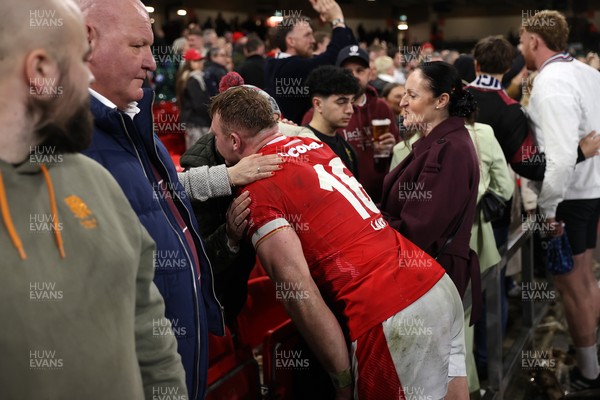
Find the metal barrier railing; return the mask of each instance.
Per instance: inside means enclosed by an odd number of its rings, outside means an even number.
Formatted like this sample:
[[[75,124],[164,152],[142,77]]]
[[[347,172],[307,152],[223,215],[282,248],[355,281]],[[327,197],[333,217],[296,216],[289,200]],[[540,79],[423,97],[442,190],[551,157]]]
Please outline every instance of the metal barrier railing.
[[[518,332],[517,336],[509,350],[503,355],[502,323],[500,283],[501,271],[516,253],[521,249],[522,267],[522,284],[532,283],[534,279],[533,238],[532,231],[521,226],[510,234],[507,245],[500,249],[501,261],[496,265],[488,269],[482,276],[482,288],[485,292],[486,304],[487,355],[488,383],[485,389],[484,400],[503,399],[507,388],[513,376],[520,364],[522,350],[531,345],[533,339],[534,329],[546,313],[548,305],[532,302],[522,302],[522,324]],[[465,304],[466,309],[470,304]],[[465,301],[470,302],[470,298]]]

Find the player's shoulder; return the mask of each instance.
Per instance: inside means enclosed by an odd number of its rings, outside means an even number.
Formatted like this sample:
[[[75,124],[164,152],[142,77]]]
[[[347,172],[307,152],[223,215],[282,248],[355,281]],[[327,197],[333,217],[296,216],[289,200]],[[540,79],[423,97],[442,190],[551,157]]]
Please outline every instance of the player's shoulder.
[[[323,142],[306,137],[288,137],[282,136],[270,142],[268,147],[266,147],[264,153],[267,154],[276,154],[283,158],[284,163],[288,163],[309,162],[309,160],[314,159],[319,150],[326,148]]]

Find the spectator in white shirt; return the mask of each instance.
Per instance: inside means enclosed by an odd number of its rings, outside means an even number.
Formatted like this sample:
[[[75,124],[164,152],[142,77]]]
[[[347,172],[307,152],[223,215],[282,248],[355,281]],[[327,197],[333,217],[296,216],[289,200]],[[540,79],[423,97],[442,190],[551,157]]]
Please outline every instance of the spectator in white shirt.
[[[547,233],[555,238],[566,231],[573,253],[574,268],[571,272],[553,277],[555,284],[561,295],[571,336],[575,346],[577,366],[572,372],[571,389],[575,391],[600,386],[600,370],[597,356],[596,333],[600,311],[600,290],[592,269],[593,250],[595,246],[600,209],[600,159],[594,157],[576,165],[578,143],[589,131],[600,129],[600,109],[597,101],[600,90],[600,73],[591,67],[572,58],[565,52],[569,30],[565,17],[558,12],[545,10],[537,13],[525,21],[521,29],[520,40],[527,68],[539,71],[530,99],[528,110],[537,142],[546,155],[546,170],[538,200],[538,204],[547,226],[551,226]]]

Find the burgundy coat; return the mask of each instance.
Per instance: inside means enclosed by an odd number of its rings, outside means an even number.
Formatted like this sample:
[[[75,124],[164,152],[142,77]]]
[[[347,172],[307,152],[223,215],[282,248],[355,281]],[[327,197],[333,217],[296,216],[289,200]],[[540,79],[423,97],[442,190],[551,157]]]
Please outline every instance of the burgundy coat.
[[[426,136],[416,142],[411,153],[393,170],[384,179],[382,198],[380,208],[384,217],[390,225],[433,257],[437,256],[449,237],[456,231],[455,237],[439,256],[437,260],[446,270],[463,298],[470,277],[473,281],[473,312],[475,316],[481,299],[479,265],[476,253],[470,249],[469,243],[471,230],[474,220],[479,179],[479,164],[474,146],[462,118],[450,117],[438,125]]]

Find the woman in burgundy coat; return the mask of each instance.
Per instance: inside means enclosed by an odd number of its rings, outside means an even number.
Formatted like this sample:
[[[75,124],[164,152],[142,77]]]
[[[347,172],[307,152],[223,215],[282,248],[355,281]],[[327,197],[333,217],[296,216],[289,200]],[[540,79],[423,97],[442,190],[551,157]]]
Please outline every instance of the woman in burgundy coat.
[[[478,315],[481,299],[479,265],[476,253],[469,246],[470,234],[474,219],[479,178],[479,166],[475,149],[465,125],[464,118],[472,115],[477,107],[471,94],[463,89],[459,74],[453,66],[443,62],[431,62],[420,66],[406,80],[406,93],[400,104],[407,129],[418,130],[423,137],[413,145],[411,153],[393,170],[385,177],[380,208],[384,217],[390,225],[433,257],[445,268],[463,298],[470,278],[473,286],[473,322]]]

